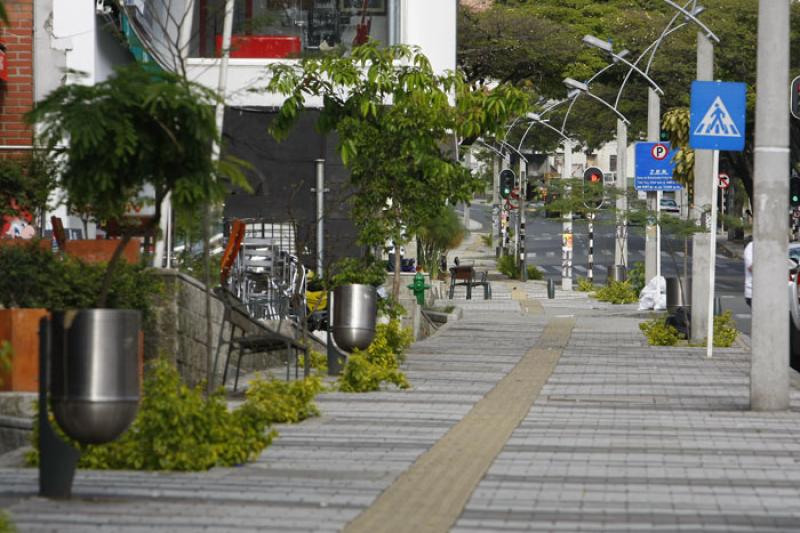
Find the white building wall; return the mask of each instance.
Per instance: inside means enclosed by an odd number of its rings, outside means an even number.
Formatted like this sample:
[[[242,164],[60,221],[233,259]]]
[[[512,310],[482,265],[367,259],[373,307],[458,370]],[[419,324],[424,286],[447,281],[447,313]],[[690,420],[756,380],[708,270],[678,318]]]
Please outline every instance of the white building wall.
[[[37,0],[35,5],[34,38],[34,80],[35,100],[40,100],[65,82],[89,85],[105,80],[112,72],[115,65],[132,61],[130,54],[116,38],[103,28],[106,20],[97,16],[95,2],[68,0]],[[83,221],[69,214],[63,203],[45,217],[46,229],[50,229],[49,214],[61,217],[66,230],[84,230]],[[86,228],[88,234],[82,237],[95,238],[95,224],[88,224]],[[60,192],[55,191],[53,201],[59,203]],[[66,70],[77,71],[85,75],[72,74],[65,75]]]
[[[454,70],[456,65],[456,0],[400,0],[400,43],[418,46],[431,62],[435,72],[442,73],[448,70]],[[268,81],[265,75],[265,66],[275,63],[297,63],[297,60],[255,59],[245,59],[231,58],[229,64],[226,103],[233,106],[255,106],[276,107],[281,105],[284,99],[281,95],[256,92],[251,92],[250,89],[264,87]],[[187,74],[189,78],[213,90],[217,89],[219,60],[212,58],[188,58],[187,63]],[[310,99],[305,103],[308,108],[321,107],[322,103],[321,99]]]
[[[66,69],[84,72],[87,76],[71,75],[67,78],[70,83],[80,83],[90,85],[95,82],[96,50],[95,35],[96,27],[95,2],[67,0],[53,0],[53,9],[52,32],[57,46],[66,52]]]
[[[430,61],[435,71],[441,73],[447,70],[454,70],[456,65],[456,28],[457,0],[401,0],[400,40],[404,44],[420,46]]]

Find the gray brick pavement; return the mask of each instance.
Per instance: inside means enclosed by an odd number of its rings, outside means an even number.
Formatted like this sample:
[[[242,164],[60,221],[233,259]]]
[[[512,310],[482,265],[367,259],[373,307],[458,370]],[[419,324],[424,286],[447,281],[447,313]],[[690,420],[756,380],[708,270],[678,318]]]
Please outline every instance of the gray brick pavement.
[[[646,530],[739,531],[800,531],[800,410],[800,394],[793,392],[791,412],[767,414],[747,412],[749,355],[737,349],[717,350],[715,359],[707,360],[702,349],[648,348],[636,328],[639,319],[614,318],[606,321],[599,315],[579,319],[569,344],[556,369],[526,419],[522,422],[473,494],[453,531],[642,531]]]
[[[36,472],[30,469],[0,468],[0,504],[8,506],[20,531],[50,531],[69,532],[100,531],[337,531],[367,507],[390,483],[459,421],[519,360],[536,342],[546,318],[525,316],[515,301],[493,303],[501,312],[479,305],[466,307],[464,319],[443,329],[437,336],[413,345],[404,368],[414,388],[409,391],[386,391],[365,395],[334,393],[323,394],[318,401],[322,416],[293,426],[279,427],[281,435],[254,463],[235,468],[221,468],[201,473],[78,472],[74,488],[75,499],[65,503],[34,498],[37,488]]]
[[[576,315],[577,324],[562,357],[532,409],[512,435],[472,495],[453,531],[800,531],[800,395],[793,393],[790,413],[752,413],[747,410],[749,360],[744,348],[717,350],[714,360],[705,359],[703,349],[647,347],[638,329],[634,306],[612,306],[594,301],[581,294],[559,294],[557,300],[540,300],[544,314],[525,317],[510,297],[512,282],[496,284],[497,300],[457,301],[464,309],[464,320],[447,326],[435,336],[413,346],[405,369],[414,387],[411,391],[387,391],[365,395],[326,393],[318,401],[324,416],[280,429],[282,435],[254,464],[197,473],[78,472],[73,501],[61,502],[36,498],[36,471],[17,468],[0,468],[0,505],[9,508],[21,531],[338,531],[371,504],[379,494],[450,429],[535,345],[549,316]],[[524,288],[530,297],[543,297],[544,287],[530,281]]]

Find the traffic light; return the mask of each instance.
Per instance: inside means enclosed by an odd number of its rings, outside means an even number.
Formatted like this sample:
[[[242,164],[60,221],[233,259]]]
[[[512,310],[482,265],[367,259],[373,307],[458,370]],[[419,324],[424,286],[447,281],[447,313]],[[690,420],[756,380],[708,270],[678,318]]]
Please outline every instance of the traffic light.
[[[599,208],[603,203],[603,171],[596,167],[587,167],[584,173],[583,201],[587,208]]]
[[[514,187],[515,183],[515,175],[513,171],[509,169],[505,169],[501,171],[499,178],[500,178],[500,196],[505,199],[510,195]]]
[[[790,88],[790,111],[792,115],[796,118],[800,119],[800,75],[792,80]]]
[[[791,177],[790,180],[790,207],[796,207],[800,206],[800,177]]]

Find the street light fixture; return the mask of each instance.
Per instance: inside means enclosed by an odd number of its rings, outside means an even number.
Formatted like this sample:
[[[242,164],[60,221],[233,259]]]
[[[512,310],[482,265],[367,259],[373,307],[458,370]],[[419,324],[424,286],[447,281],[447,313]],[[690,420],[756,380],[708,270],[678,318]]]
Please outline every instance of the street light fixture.
[[[671,0],[663,0],[669,5],[683,14],[686,19],[691,21],[698,25],[706,33],[707,37],[718,43],[720,42],[719,38],[704,24],[696,17],[706,9],[701,6],[696,6],[690,11],[674,2]]]
[[[630,124],[627,118],[616,108],[601,98],[591,92],[588,84],[569,78],[565,78],[563,81],[564,85],[573,90],[568,94],[573,95],[578,95],[574,91],[585,94],[590,97],[600,102],[617,115],[626,125]]]
[[[634,64],[623,58],[630,52],[624,49],[620,54],[614,53],[612,44],[608,41],[606,41],[591,35],[585,35],[583,38],[583,42],[588,45],[599,49],[607,53],[612,56],[614,62],[621,62],[638,73],[652,85],[654,89],[659,95],[663,95],[663,92],[653,79],[649,77],[647,73],[638,68],[635,63]]]

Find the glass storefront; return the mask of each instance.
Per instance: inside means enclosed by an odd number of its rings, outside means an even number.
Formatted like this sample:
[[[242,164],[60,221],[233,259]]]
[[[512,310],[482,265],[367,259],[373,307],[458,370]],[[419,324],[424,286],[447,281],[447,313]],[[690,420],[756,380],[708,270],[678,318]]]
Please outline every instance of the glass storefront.
[[[231,58],[289,58],[323,54],[345,54],[354,46],[373,38],[384,44],[388,42],[389,17],[386,0],[236,0],[231,52]],[[219,55],[221,47],[224,8],[225,0],[198,0],[195,19],[196,23],[194,55],[201,57],[214,57]]]

